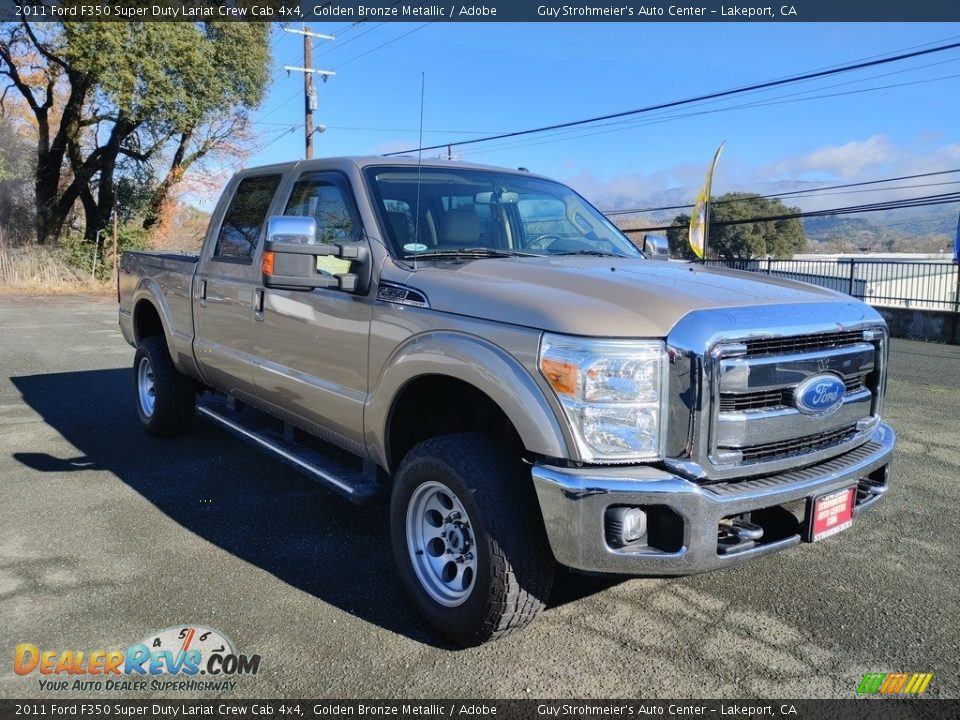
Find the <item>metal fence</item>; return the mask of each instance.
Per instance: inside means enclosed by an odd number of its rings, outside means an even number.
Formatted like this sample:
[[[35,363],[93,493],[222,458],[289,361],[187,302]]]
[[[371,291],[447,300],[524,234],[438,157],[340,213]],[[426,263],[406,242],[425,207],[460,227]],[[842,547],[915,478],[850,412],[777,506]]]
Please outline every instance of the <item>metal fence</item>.
[[[705,264],[755,272],[802,281],[846,293],[873,305],[883,306],[960,311],[960,266],[951,262],[908,261],[904,260],[839,258],[834,260],[706,260]]]

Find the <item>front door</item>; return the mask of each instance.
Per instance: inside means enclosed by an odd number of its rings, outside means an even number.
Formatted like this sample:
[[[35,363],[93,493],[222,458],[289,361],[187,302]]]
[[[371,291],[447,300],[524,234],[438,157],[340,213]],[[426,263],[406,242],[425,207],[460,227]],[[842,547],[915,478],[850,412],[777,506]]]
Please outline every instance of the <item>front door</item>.
[[[260,358],[254,372],[258,395],[273,405],[295,414],[308,429],[356,452],[363,446],[363,410],[367,394],[367,357],[372,298],[328,288],[302,291],[265,288],[261,316],[255,336],[254,352]],[[340,244],[359,240],[363,237],[355,201],[348,180],[338,173],[311,171],[298,177],[283,208],[284,215],[314,217],[317,225],[316,243]],[[349,272],[351,262],[333,257],[318,257],[318,270],[332,274]]]

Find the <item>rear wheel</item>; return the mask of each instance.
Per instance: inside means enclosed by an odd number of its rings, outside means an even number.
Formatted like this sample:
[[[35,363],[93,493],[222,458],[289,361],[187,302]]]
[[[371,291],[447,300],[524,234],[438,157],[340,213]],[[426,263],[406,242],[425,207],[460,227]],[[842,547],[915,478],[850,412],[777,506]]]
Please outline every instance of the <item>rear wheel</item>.
[[[466,433],[429,439],[415,446],[406,456],[396,476],[391,501],[391,531],[394,554],[405,589],[420,613],[434,629],[459,645],[475,645],[524,627],[534,618],[549,596],[555,563],[549,548],[532,484],[523,464],[489,437],[481,434]]]
[[[134,374],[134,386],[138,415],[147,432],[156,436],[170,436],[182,433],[189,429],[195,412],[196,390],[194,381],[175,369],[163,336],[150,336],[141,340],[137,348],[133,366]]]

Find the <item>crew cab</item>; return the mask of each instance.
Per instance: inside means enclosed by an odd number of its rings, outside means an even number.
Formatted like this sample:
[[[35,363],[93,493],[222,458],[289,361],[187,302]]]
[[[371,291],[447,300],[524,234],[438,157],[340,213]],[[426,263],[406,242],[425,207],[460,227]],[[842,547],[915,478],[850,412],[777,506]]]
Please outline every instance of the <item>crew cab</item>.
[[[414,605],[435,629],[461,645],[476,644],[524,627],[547,601],[557,563],[585,573],[680,575],[725,568],[846,530],[889,488],[894,433],[882,419],[888,349],[888,331],[878,312],[847,295],[790,280],[659,259],[655,241],[645,254],[574,190],[533,173],[437,160],[350,156],[245,169],[230,180],[217,206],[198,256],[126,251],[120,264],[120,328],[135,350],[133,389],[139,418],[148,433],[164,436],[187,432],[197,414],[275,455],[354,503],[389,502],[391,543],[400,578]]]

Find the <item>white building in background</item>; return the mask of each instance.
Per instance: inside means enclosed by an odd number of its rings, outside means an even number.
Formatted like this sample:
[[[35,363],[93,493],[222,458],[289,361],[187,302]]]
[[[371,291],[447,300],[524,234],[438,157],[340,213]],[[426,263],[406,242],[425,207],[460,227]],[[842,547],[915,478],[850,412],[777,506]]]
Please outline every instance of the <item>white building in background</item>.
[[[850,294],[873,305],[942,310],[960,310],[960,266],[952,262],[951,255],[898,253],[860,255],[852,254],[820,255],[798,254],[791,260],[758,259],[736,266],[753,271],[798,280]]]

